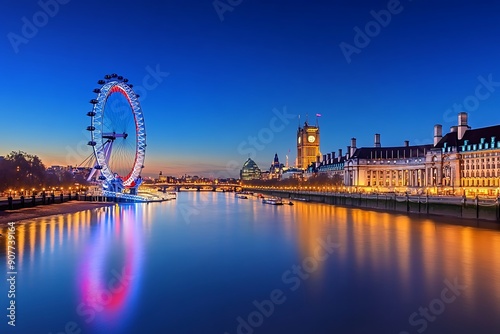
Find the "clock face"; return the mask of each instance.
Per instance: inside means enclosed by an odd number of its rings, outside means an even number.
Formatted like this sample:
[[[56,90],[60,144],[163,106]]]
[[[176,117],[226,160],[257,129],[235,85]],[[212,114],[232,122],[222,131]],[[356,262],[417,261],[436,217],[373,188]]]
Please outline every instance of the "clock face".
[[[301,137],[298,137],[298,144],[302,143],[301,142]]]
[[[313,135],[309,135],[311,136],[308,136],[308,140],[311,144],[312,143],[315,141],[315,137]]]

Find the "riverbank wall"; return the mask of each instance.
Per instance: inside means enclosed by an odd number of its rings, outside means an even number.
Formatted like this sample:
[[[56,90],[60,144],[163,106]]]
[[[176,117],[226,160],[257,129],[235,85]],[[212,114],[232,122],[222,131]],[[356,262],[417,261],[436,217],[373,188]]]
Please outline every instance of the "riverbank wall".
[[[341,206],[392,212],[413,213],[433,215],[439,215],[459,218],[476,219],[486,220],[500,222],[500,210],[499,199],[483,198],[448,197],[432,196],[415,196],[391,194],[368,194],[346,193],[324,193],[302,192],[295,192],[271,190],[259,190],[258,192],[268,195],[298,201],[322,203]]]
[[[94,196],[83,194],[64,194],[56,195],[52,194],[48,194],[44,196],[22,196],[14,198],[8,198],[4,200],[0,201],[0,211],[11,210],[15,210],[39,206],[58,204],[64,203],[72,201],[95,202],[100,202],[104,203],[109,202],[116,202],[116,198],[112,198],[103,196]]]

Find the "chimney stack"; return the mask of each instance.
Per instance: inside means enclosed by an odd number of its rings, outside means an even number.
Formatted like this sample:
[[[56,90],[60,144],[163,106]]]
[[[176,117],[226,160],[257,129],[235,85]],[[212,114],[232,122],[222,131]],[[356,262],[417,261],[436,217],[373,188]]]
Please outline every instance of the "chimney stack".
[[[347,146],[346,155],[346,159],[348,159],[352,156],[350,154],[351,150],[351,146]]]
[[[335,159],[335,157],[336,153],[332,151],[331,154],[332,164]]]
[[[350,156],[353,156],[355,151],[356,151],[356,138],[351,138],[351,144],[350,149],[349,153],[350,151]]]
[[[434,145],[435,147],[442,138],[442,125],[438,124],[437,123],[434,127]]]
[[[339,160],[342,156],[342,149],[338,149],[338,152]]]
[[[375,134],[374,139],[374,147],[381,147],[380,140],[380,134]]]
[[[465,112],[460,112],[458,115],[458,130],[457,128],[458,134],[457,134],[460,141],[463,137],[465,133],[469,128],[468,123],[468,114]]]
[[[409,141],[407,140],[404,141],[404,146],[407,147],[409,147]]]

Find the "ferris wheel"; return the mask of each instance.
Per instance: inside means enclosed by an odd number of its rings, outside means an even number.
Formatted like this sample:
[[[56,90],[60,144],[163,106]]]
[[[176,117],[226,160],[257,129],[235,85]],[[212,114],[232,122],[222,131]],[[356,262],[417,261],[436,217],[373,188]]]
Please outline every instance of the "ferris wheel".
[[[91,139],[87,144],[93,148],[95,163],[88,178],[89,182],[94,178],[102,183],[103,189],[117,192],[121,192],[126,188],[136,189],[141,183],[141,172],[144,166],[146,143],[146,134],[143,113],[138,99],[139,95],[135,93],[127,79],[116,74],[111,74],[96,82],[102,86],[93,90],[97,97],[89,101],[93,106],[92,110],[87,113],[91,120],[91,125],[86,128],[91,134]]]

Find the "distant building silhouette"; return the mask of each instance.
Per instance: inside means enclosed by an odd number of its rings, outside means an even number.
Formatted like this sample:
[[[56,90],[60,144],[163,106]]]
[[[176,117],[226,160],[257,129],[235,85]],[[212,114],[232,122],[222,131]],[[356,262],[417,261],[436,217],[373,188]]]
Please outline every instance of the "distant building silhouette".
[[[244,163],[242,168],[240,171],[240,178],[242,181],[255,180],[260,179],[261,177],[261,171],[257,165],[252,159],[248,158],[246,162]]]
[[[279,162],[278,154],[276,153],[272,164],[269,170],[269,178],[274,179],[280,179],[282,174],[284,165],[283,164]]]

